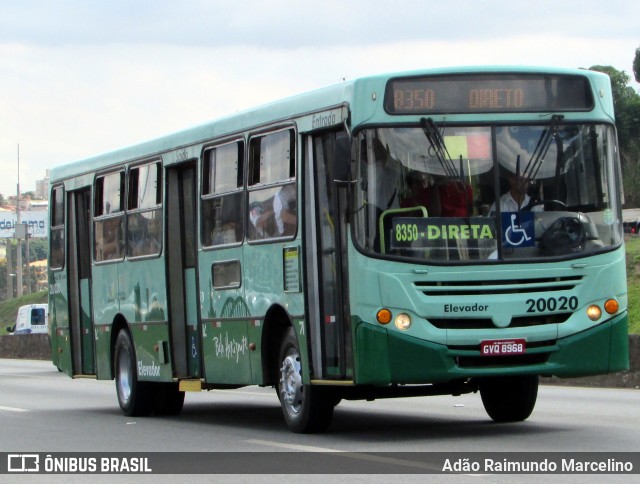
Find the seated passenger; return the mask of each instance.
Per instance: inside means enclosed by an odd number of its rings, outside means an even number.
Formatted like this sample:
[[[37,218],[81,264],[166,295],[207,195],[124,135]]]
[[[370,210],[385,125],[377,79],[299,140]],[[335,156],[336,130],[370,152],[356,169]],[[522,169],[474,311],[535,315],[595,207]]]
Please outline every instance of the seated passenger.
[[[430,184],[428,174],[414,170],[409,172],[406,176],[406,184],[409,191],[406,197],[403,198],[400,205],[403,208],[417,207],[422,206],[426,208],[429,216],[434,217],[440,216],[441,210],[440,201],[437,187]]]
[[[273,209],[278,233],[277,236],[287,236],[295,234],[297,224],[296,207],[296,188],[295,184],[284,185],[276,194],[273,201]]]
[[[258,202],[253,202],[250,204],[249,215],[249,219],[251,223],[249,227],[249,238],[252,240],[267,238],[273,236],[273,231],[270,227],[269,219],[273,218],[273,210],[265,211],[262,205]]]
[[[473,192],[470,185],[458,179],[448,179],[440,182],[438,185],[439,196],[441,208],[441,215],[444,217],[469,217],[472,213]]]
[[[441,178],[436,185],[440,202],[441,212],[441,217],[456,218],[466,218],[472,216],[473,200],[473,194],[471,186],[458,178]],[[441,240],[441,246],[447,250],[443,250],[443,257],[449,260],[464,260],[469,259],[469,245],[476,245],[475,241],[456,238],[452,240]],[[458,224],[464,223],[464,221],[451,222]]]

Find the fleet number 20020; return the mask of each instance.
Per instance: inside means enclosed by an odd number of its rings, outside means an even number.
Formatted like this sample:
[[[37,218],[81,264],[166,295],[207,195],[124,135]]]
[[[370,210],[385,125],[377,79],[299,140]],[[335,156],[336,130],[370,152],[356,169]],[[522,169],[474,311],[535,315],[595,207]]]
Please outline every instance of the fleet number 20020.
[[[528,305],[527,312],[530,313],[550,311],[564,311],[577,309],[579,304],[577,296],[566,297],[565,295],[557,298],[556,297],[532,299],[527,299],[526,304]]]

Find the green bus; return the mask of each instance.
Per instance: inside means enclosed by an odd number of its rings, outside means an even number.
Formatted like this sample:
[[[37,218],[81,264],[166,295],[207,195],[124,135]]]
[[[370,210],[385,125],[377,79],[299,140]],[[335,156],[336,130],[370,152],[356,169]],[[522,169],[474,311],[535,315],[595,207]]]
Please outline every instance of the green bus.
[[[237,388],[250,385],[275,387],[287,426],[296,433],[326,431],[339,401],[479,392],[488,415],[497,422],[526,420],[536,404],[539,377],[575,377],[620,371],[628,368],[627,297],[621,204],[621,174],[609,77],[594,71],[552,68],[485,67],[437,69],[363,77],[252,109],[152,141],[51,169],[49,290],[53,363],[72,378],[114,379],[119,403],[125,415],[179,414],[186,392]]]

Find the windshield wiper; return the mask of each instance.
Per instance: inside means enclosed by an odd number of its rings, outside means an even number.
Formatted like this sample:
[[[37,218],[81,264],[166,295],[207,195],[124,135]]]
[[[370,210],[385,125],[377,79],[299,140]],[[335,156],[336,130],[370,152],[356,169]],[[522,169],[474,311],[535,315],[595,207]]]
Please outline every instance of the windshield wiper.
[[[443,138],[439,130],[435,125],[432,118],[421,118],[421,126],[427,139],[433,148],[436,156],[444,171],[448,177],[457,178],[459,175],[453,163]]]
[[[533,152],[531,157],[522,174],[522,185],[525,186],[533,179],[535,179],[548,151],[552,141],[557,135],[557,129],[560,123],[564,119],[564,115],[556,114],[552,116],[550,126],[544,129]],[[518,164],[517,171],[519,171],[519,157],[518,160]]]

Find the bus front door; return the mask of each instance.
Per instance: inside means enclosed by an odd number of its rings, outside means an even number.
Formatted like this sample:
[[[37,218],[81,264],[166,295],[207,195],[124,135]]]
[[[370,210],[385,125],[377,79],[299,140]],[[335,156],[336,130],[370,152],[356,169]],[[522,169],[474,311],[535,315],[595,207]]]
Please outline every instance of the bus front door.
[[[172,355],[174,376],[180,378],[202,378],[201,339],[198,322],[198,299],[196,266],[197,254],[197,229],[196,221],[197,199],[196,166],[195,162],[188,162],[177,166],[168,168],[166,197],[167,215],[166,227],[168,290]]]
[[[307,264],[307,302],[309,315],[313,372],[316,379],[340,380],[352,378],[350,322],[348,317],[347,298],[343,296],[346,278],[344,269],[346,260],[345,243],[346,230],[344,213],[346,204],[346,183],[341,184],[335,180],[341,177],[340,173],[348,162],[348,136],[343,130],[314,136],[307,145],[307,159],[311,161],[313,177],[306,177],[306,192],[314,195],[307,197],[313,201],[306,205],[306,218],[312,222],[306,225]]]
[[[68,293],[73,375],[95,375],[95,370],[94,332],[91,314],[91,249],[90,238],[91,216],[91,193],[90,188],[67,192],[68,214],[68,278]]]

